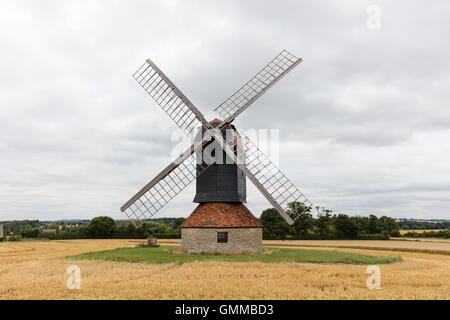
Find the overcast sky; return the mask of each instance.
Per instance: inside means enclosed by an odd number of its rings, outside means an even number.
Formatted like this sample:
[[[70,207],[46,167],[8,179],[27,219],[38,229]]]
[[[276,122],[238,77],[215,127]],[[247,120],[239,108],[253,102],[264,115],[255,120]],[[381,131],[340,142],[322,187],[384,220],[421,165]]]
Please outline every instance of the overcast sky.
[[[450,1],[132,1],[16,1],[0,1],[0,220],[90,218],[101,215],[124,219],[119,207],[170,162],[172,149],[180,142],[172,139],[176,126],[133,80],[131,74],[148,58],[152,59],[209,119],[217,117],[212,110],[284,48],[303,58],[303,62],[271,89],[237,119],[236,125],[243,129],[279,129],[280,145],[278,156],[281,170],[297,185],[314,204],[350,214],[426,218],[450,218],[450,36]],[[195,189],[192,184],[159,213],[160,217],[187,217],[196,206],[192,201]],[[257,217],[269,204],[248,181],[248,206]]]

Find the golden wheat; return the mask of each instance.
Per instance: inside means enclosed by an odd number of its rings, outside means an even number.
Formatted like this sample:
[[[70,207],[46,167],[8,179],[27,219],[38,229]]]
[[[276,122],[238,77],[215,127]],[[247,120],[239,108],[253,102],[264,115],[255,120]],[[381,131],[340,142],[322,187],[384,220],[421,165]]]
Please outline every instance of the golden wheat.
[[[369,290],[366,286],[366,266],[346,265],[330,265],[283,263],[272,264],[256,263],[198,262],[179,265],[175,264],[154,265],[117,262],[73,261],[65,261],[62,257],[90,251],[95,251],[135,245],[136,241],[122,240],[70,240],[66,241],[0,243],[0,299],[450,299],[450,255],[437,254],[402,252],[403,261],[395,264],[380,265],[382,286],[380,290]],[[345,243],[352,248],[336,248],[336,250],[378,255],[398,255],[400,252],[386,251],[397,248],[402,244],[410,248],[409,242],[401,241],[386,241],[376,242],[354,241]],[[81,268],[82,281],[80,290],[70,290],[66,288],[66,268],[74,263]],[[343,246],[341,242],[280,242],[266,242],[270,245],[322,245],[314,249],[321,250],[337,246]],[[450,244],[442,243],[439,248],[418,248],[422,250],[450,250]],[[354,248],[359,245],[366,247],[370,246],[372,250]],[[176,245],[180,241],[163,241]],[[373,249],[384,245],[383,251]]]
[[[437,232],[445,230],[446,229],[427,229],[425,230],[401,230],[399,231],[401,235],[403,235],[410,232],[421,233],[434,231]]]

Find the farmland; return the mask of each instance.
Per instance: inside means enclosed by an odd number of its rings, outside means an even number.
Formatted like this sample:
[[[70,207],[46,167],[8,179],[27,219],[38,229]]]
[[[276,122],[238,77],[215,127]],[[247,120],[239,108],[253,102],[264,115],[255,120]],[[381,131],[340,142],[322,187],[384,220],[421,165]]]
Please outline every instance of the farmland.
[[[274,241],[264,243],[274,247],[284,247],[320,250],[333,250],[371,255],[402,257],[401,262],[380,265],[382,286],[380,290],[369,290],[366,286],[367,273],[364,265],[295,263],[289,262],[275,263],[253,262],[197,261],[190,263],[151,264],[122,262],[77,260],[68,262],[64,257],[88,252],[135,246],[137,241],[123,240],[62,240],[42,242],[38,241],[0,243],[0,299],[450,299],[450,243],[436,243],[397,241]],[[81,290],[70,290],[66,288],[66,268],[73,263],[80,267],[82,277]],[[162,245],[178,245],[178,241],[165,240]]]
[[[421,233],[435,231],[435,232],[443,230],[441,229],[424,229],[422,230],[399,230],[400,234],[403,235],[410,232]]]

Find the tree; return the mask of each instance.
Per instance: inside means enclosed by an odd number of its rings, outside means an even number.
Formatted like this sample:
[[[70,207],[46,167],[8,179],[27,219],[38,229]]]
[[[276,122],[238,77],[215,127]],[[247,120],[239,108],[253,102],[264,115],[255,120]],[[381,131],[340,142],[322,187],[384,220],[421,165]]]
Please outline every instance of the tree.
[[[178,228],[179,229],[186,219],[184,218],[176,218],[174,222],[173,223],[172,227],[175,232]]]
[[[370,215],[369,218],[369,228],[368,233],[373,234],[377,234],[381,233],[379,220],[378,219],[375,215]]]
[[[330,227],[332,223],[331,209],[327,211],[324,211],[324,213],[320,213],[316,221],[316,225],[318,228],[321,235],[326,235],[324,234],[330,233]]]
[[[399,231],[398,226],[394,219],[391,218],[386,216],[382,216],[379,220],[380,222],[381,232],[387,233],[390,236],[400,236],[400,232]]]
[[[22,228],[21,233],[22,238],[38,238],[40,233],[40,230],[36,228],[32,228],[30,225],[26,225]]]
[[[348,216],[344,214],[339,214],[335,219],[336,234],[341,238],[346,239],[355,239],[357,236],[359,231],[357,226],[352,219]]]
[[[353,224],[358,231],[359,232],[364,233],[368,233],[369,227],[369,220],[367,217],[355,216],[351,216],[350,219],[352,220]]]
[[[98,216],[100,217],[93,218],[90,222],[88,226],[89,233],[92,237],[97,238],[110,238],[114,235],[116,228],[116,223],[112,218],[105,216]]]
[[[139,237],[137,229],[132,223],[127,223],[125,227],[124,228],[124,236],[127,238],[137,238]]]
[[[289,209],[287,210],[287,214],[294,220],[294,224],[292,226],[294,234],[298,237],[303,238],[307,238],[309,232],[313,227],[314,220],[310,212],[311,211],[311,207],[306,206],[299,202],[293,202],[288,205]]]
[[[285,239],[289,232],[289,226],[274,208],[270,208],[263,211],[261,215],[260,220],[263,226],[263,239]]]

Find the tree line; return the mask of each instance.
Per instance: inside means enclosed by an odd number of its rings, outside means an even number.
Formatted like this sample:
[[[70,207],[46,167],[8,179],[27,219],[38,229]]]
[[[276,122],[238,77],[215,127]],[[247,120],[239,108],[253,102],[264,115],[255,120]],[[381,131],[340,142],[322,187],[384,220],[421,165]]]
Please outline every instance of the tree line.
[[[181,234],[180,225],[184,222],[185,218],[179,218],[163,219],[168,224],[158,221],[149,221],[144,223],[137,228],[130,222],[124,221],[118,221],[106,216],[99,216],[84,224],[57,224],[55,223],[43,225],[36,220],[30,221],[24,221],[21,225],[19,221],[4,222],[5,235],[11,241],[27,238],[56,240],[63,239],[108,239],[112,238],[123,239],[144,239],[149,237],[168,238],[180,238]],[[56,230],[51,233],[46,233],[45,230]]]
[[[332,239],[353,239],[382,240],[400,236],[399,228],[395,220],[386,216],[378,217],[372,214],[368,217],[354,216],[349,216],[345,214],[332,214],[332,210],[323,209],[316,219],[311,214],[311,207],[306,207],[299,203],[291,203],[287,212],[290,217],[294,220],[294,224],[291,226],[280,216],[276,210],[272,208],[263,211],[260,220],[263,226],[263,239],[267,240],[282,239],[319,239],[323,240]]]
[[[260,220],[263,226],[263,239],[331,239],[388,239],[392,237],[400,237],[399,229],[414,229],[424,223],[429,227],[440,229],[435,226],[428,226],[429,223],[412,220],[404,220],[397,222],[392,218],[385,216],[379,218],[373,214],[367,217],[361,216],[351,216],[341,213],[335,214],[330,210],[322,209],[320,214],[316,218],[311,214],[312,208],[304,206],[300,203],[291,203],[287,212],[294,220],[292,227],[286,223],[274,208],[264,210],[261,215]],[[139,239],[151,237],[166,238],[181,238],[181,232],[180,226],[186,220],[182,218],[165,218],[153,219],[144,223],[137,229],[129,220],[116,220],[102,215],[91,220],[84,220],[80,222],[44,222],[37,220],[12,221],[0,222],[4,227],[4,234],[11,240],[18,240],[22,238],[65,239],[112,238]],[[402,235],[406,237],[432,237],[449,238],[449,229],[420,233],[409,233]],[[443,221],[438,227],[446,227],[450,222]],[[49,229],[55,229],[53,233],[43,232]]]
[[[404,234],[403,233],[403,237],[414,238],[442,238],[449,239],[450,237],[450,229],[447,229],[443,230],[435,231],[417,232],[411,231]]]
[[[398,223],[399,228],[403,230],[419,230],[442,229],[449,229],[450,227],[450,221],[428,222],[424,221],[410,220],[400,220]]]

